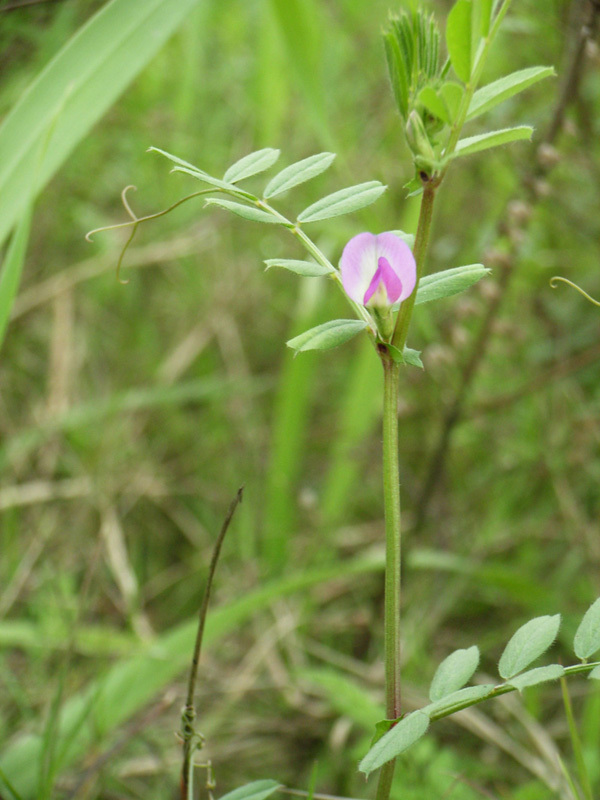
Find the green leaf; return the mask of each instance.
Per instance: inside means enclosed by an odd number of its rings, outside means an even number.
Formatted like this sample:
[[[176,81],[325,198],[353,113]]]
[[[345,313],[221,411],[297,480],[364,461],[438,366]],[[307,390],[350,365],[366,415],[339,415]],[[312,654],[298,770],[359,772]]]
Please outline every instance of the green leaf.
[[[403,352],[397,347],[388,342],[383,342],[395,363],[414,366],[423,369],[425,368],[420,357],[421,351],[414,350],[405,346]]]
[[[515,677],[508,681],[509,685],[513,686],[520,692],[525,688],[549,681],[558,679],[564,675],[564,669],[560,664],[551,665],[540,667],[529,670]]]
[[[245,219],[252,221],[273,224],[281,224],[281,221],[273,215],[260,209],[231,201],[214,198],[210,198],[205,201],[205,206],[214,205],[228,210]]]
[[[267,270],[274,267],[279,267],[288,270],[304,277],[319,277],[335,273],[335,269],[313,262],[301,260],[281,259],[269,259],[264,262]]]
[[[585,614],[577,630],[574,640],[574,649],[577,657],[583,660],[589,658],[600,649],[600,597],[591,606]]]
[[[489,149],[512,142],[522,140],[530,140],[533,133],[533,128],[529,126],[519,126],[493,131],[459,140],[455,151],[452,157],[461,157],[473,153]]]
[[[249,154],[237,161],[225,171],[224,181],[234,183],[267,170],[277,161],[280,155],[280,151],[272,148],[265,148]]]
[[[421,352],[407,347],[405,347],[403,351],[403,355],[404,363],[408,365],[414,366],[419,368],[424,369],[424,366],[420,357]]]
[[[435,116],[447,123],[451,122],[449,111],[444,101],[430,85],[421,90],[418,96],[418,101],[423,104],[427,110]]]
[[[446,28],[446,41],[448,53],[453,67],[457,75],[464,83],[468,83],[471,75],[472,57],[472,0],[457,0],[448,17]]]
[[[481,684],[460,689],[428,705],[421,710],[431,718],[438,719],[449,714],[473,704],[488,695],[494,688],[494,684]]]
[[[244,786],[238,788],[222,796],[219,800],[265,800],[283,785],[275,781],[267,779],[263,779],[252,782]]]
[[[370,748],[383,737],[392,727],[399,720],[385,719],[376,723],[375,728],[375,732],[372,738],[370,744]]]
[[[346,320],[342,319],[330,321],[315,327],[286,342],[287,346],[299,352],[310,350],[324,350],[333,348],[344,343],[352,338],[367,327],[367,323],[362,320]]]
[[[415,235],[410,233],[405,232],[401,230],[394,230],[390,232],[397,236],[401,239],[412,249],[414,245]]]
[[[214,177],[210,175],[203,170],[168,152],[156,147],[150,147],[147,152],[155,152],[165,157],[177,165],[171,170],[174,172],[188,174],[197,179],[208,184],[228,191],[236,194],[241,197],[258,201],[258,199],[252,194],[240,189],[233,184]]]
[[[387,187],[378,181],[370,181],[340,190],[321,199],[307,208],[298,215],[298,221],[302,223],[318,221],[353,212],[371,204],[380,197]]]
[[[384,33],[384,43],[389,75],[395,100],[399,111],[403,119],[406,120],[408,114],[409,92],[409,78],[406,67],[405,60],[402,53],[396,33],[392,29]]]
[[[4,241],[28,202],[38,165],[37,156],[51,126],[52,130],[35,185],[36,192],[41,191],[79,142],[87,136],[90,130],[198,4],[198,0],[149,0],[142,2],[127,0],[111,0],[86,22],[56,55],[26,90],[20,93],[20,99],[0,126],[0,244]]]
[[[447,107],[450,118],[454,120],[457,116],[464,93],[463,87],[454,82],[446,82],[441,88],[440,92]]]
[[[518,629],[507,645],[499,661],[499,674],[506,680],[513,678],[546,651],[555,640],[560,624],[561,618],[558,614],[553,616],[545,615],[531,620]]]
[[[200,181],[208,184],[217,188],[223,189],[241,198],[245,198],[257,202],[258,198],[251,194],[240,189],[233,184],[229,184],[222,180],[214,177],[206,173],[180,166],[173,167],[171,172],[188,174]]]
[[[457,294],[469,288],[490,272],[489,269],[480,264],[471,264],[446,270],[426,276],[420,280],[414,305],[420,305]]]
[[[474,645],[466,649],[458,649],[446,658],[439,666],[432,681],[429,692],[430,699],[434,702],[461,689],[471,678],[478,666],[480,657],[478,647]]]
[[[466,119],[470,120],[479,116],[509,98],[521,92],[530,86],[547,77],[555,75],[554,67],[533,67],[514,72],[481,88],[475,92],[471,101]]]
[[[168,152],[156,147],[152,146],[147,149],[147,152],[155,152],[167,158],[178,166],[183,167],[188,171],[197,173],[201,175],[208,175],[205,171],[186,161]]]
[[[172,172],[188,174],[201,181],[217,188],[223,189],[230,193],[233,193],[239,197],[258,202],[258,198],[246,191],[240,189],[233,184],[214,177],[197,167],[172,154],[155,147],[150,147],[147,152],[157,152],[176,164]]]
[[[24,263],[29,237],[32,213],[32,206],[28,204],[14,232],[0,272],[0,347],[2,345],[10,317],[12,306],[18,290]]]
[[[308,157],[287,167],[277,174],[268,184],[265,189],[263,197],[270,198],[278,195],[317,176],[329,168],[337,154],[325,152]]]
[[[600,665],[594,668],[588,675],[588,679],[599,680],[600,680]]]
[[[372,772],[404,751],[425,734],[429,726],[429,717],[421,711],[416,711],[403,718],[380,739],[376,742],[359,764],[359,770],[368,776]]]

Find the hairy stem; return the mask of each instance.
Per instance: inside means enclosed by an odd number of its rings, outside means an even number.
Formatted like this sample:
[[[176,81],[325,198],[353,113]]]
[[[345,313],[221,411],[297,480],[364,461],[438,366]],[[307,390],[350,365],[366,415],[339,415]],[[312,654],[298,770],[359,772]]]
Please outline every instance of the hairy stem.
[[[396,760],[394,759],[387,762],[381,767],[377,789],[376,800],[388,800],[390,795],[393,777],[395,769]]]
[[[424,186],[418,224],[413,251],[416,263],[417,273],[417,280],[415,288],[411,295],[401,305],[392,339],[392,344],[402,351],[405,346],[420,279],[423,275],[432,222],[435,193],[440,181],[428,180]]]
[[[401,614],[401,517],[398,454],[398,419],[397,415],[399,372],[398,366],[385,350],[381,355],[384,374],[383,448],[383,475],[386,551],[384,624],[386,713],[387,719],[397,719],[401,713],[401,675],[400,652]],[[377,791],[377,800],[387,800],[390,792],[395,762],[391,761],[382,768]]]
[[[382,357],[384,373],[383,448],[383,478],[386,545],[385,596],[385,616],[384,620],[385,636],[386,712],[388,719],[397,719],[401,712],[400,662],[401,594],[401,526],[400,490],[398,456],[398,419],[397,415],[399,372],[399,366],[387,354]]]

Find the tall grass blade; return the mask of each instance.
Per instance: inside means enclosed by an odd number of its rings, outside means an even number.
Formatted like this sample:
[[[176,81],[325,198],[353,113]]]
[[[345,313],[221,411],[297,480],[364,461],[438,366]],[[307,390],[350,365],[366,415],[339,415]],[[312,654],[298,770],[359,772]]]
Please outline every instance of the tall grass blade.
[[[311,0],[270,0],[273,11],[291,68],[305,99],[304,109],[308,114],[316,131],[327,149],[337,150],[333,134],[329,123],[323,87],[325,83],[321,74],[322,44],[322,31],[327,29],[323,16],[321,5]]]
[[[328,700],[332,709],[339,714],[348,718],[361,728],[370,732],[384,715],[384,708],[382,704],[374,700],[363,686],[340,671],[329,668],[309,668],[299,670],[298,677],[313,687]]]
[[[374,356],[372,344],[366,339],[360,343],[358,351],[350,363],[350,372],[345,382],[346,390],[338,412],[338,430],[332,444],[329,460],[329,468],[324,483],[322,495],[322,522],[327,527],[336,526],[347,516],[351,493],[357,482],[362,464],[356,452],[367,435],[371,433],[379,418],[381,411],[381,394],[374,390],[382,379],[380,361]]]
[[[40,191],[77,145],[177,28],[199,0],[111,0],[81,28],[52,60],[24,94],[0,127],[0,245],[4,240],[25,208],[36,173],[36,155],[57,107],[66,98],[49,142],[43,164],[35,184],[36,192]]]
[[[31,205],[28,205],[12,237],[0,274],[0,347],[2,346],[12,307],[19,286],[29,239],[32,211]]]
[[[0,768],[0,788],[9,793],[7,796],[8,800],[23,800],[22,796],[18,793],[6,776]]]
[[[273,575],[281,571],[287,560],[290,547],[289,541],[296,528],[297,484],[303,462],[311,394],[311,389],[315,383],[316,358],[307,354],[298,359],[288,350],[285,355],[275,405],[272,424],[269,466],[265,480],[266,486],[264,501],[265,509],[262,524],[262,554],[266,572]],[[297,333],[314,324],[318,318],[323,288],[316,280],[303,284],[292,332]]]
[[[275,19],[273,3],[269,0],[261,0],[260,21],[257,32],[258,38],[256,52],[254,85],[253,90],[254,100],[253,104],[256,109],[269,109],[268,113],[256,113],[254,122],[257,141],[260,145],[267,145],[282,141],[283,124],[288,111],[291,94],[289,84],[289,72],[279,27]],[[256,9],[249,6],[249,15],[256,15]]]

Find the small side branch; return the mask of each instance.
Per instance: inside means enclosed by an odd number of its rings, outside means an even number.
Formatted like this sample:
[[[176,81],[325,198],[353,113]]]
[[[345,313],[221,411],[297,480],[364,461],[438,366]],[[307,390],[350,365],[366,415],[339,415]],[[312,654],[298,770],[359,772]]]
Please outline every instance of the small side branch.
[[[197,746],[202,743],[202,738],[195,730],[194,725],[195,715],[194,697],[203,637],[211,591],[223,542],[237,508],[242,501],[243,485],[238,491],[230,506],[222,526],[213,550],[207,581],[199,613],[198,626],[188,682],[186,701],[182,714],[182,726],[181,735],[183,743],[183,761],[181,779],[181,794],[182,800],[186,800],[188,791],[190,768],[193,753]]]

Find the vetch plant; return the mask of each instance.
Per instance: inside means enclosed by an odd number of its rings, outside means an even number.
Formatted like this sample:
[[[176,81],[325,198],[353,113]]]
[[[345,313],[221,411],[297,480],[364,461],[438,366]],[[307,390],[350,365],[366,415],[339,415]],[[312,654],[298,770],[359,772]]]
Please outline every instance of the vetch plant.
[[[581,663],[566,667],[558,664],[529,668],[555,641],[561,616],[540,616],[521,627],[506,646],[499,663],[500,684],[467,685],[478,667],[480,650],[475,646],[455,651],[440,666],[430,687],[430,704],[409,714],[403,712],[401,690],[401,576],[402,540],[398,446],[398,402],[400,369],[407,365],[423,368],[419,352],[407,346],[413,313],[419,305],[447,298],[468,289],[489,272],[482,264],[454,266],[434,274],[424,274],[437,191],[457,159],[531,137],[533,128],[523,125],[462,135],[466,127],[500,104],[555,72],[550,66],[527,67],[480,87],[486,61],[512,0],[456,0],[445,25],[445,57],[435,18],[421,10],[391,16],[383,38],[392,89],[415,170],[407,189],[422,198],[415,236],[401,231],[359,232],[345,245],[336,267],[335,256],[324,253],[306,231],[312,224],[355,212],[379,200],[387,188],[377,180],[345,187],[316,201],[291,218],[278,209],[278,198],[331,168],[335,154],[319,153],[287,166],[266,183],[258,195],[239,184],[273,168],[281,152],[268,147],[245,156],[217,177],[163,149],[149,148],[174,164],[172,171],[204,185],[162,212],[138,219],[123,195],[130,221],[114,227],[131,227],[127,247],[141,223],[173,211],[180,204],[198,196],[205,197],[205,208],[215,207],[251,221],[285,229],[305,250],[306,258],[266,259],[266,269],[282,268],[304,278],[324,278],[336,284],[348,302],[353,317],[326,321],[286,342],[296,353],[338,347],[361,333],[368,337],[383,367],[383,490],[386,550],[384,627],[386,719],[379,724],[372,746],[359,765],[366,776],[380,768],[376,800],[388,800],[397,756],[422,736],[433,721],[500,695],[581,672],[600,678],[600,662],[587,663],[600,648],[600,599],[586,613],[575,638],[574,650]],[[252,795],[256,788],[252,783],[246,795],[242,789],[237,800]],[[193,775],[188,751],[185,774]],[[269,783],[269,793],[278,787]]]

